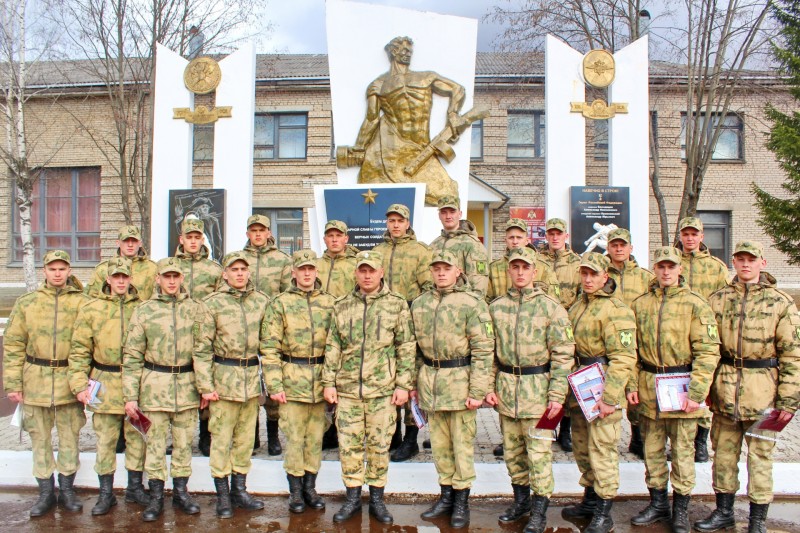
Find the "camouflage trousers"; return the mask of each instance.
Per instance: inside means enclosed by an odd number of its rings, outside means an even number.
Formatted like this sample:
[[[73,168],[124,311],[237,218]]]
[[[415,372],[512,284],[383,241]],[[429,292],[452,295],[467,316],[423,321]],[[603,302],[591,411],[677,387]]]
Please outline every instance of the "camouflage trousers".
[[[32,445],[33,461],[33,476],[40,479],[49,478],[55,470],[64,475],[70,475],[79,469],[79,450],[78,446],[79,432],[86,422],[83,403],[76,403],[53,407],[44,407],[29,405],[23,405],[23,428],[30,436]],[[57,460],[54,459],[52,443],[52,430],[55,425],[58,437],[58,453]]]
[[[648,488],[660,489],[667,489],[669,479],[672,483],[673,491],[683,495],[689,495],[695,485],[694,440],[697,432],[698,418],[663,418],[656,420],[643,416],[641,422],[644,445],[645,481]],[[668,438],[670,442],[672,459],[670,472],[666,457],[666,443]]]
[[[178,412],[147,411],[143,412],[150,420],[152,424],[148,432],[146,448],[145,468],[148,478],[158,480],[167,481],[166,451],[167,436],[171,429],[173,448],[171,458],[170,473],[173,478],[187,477],[191,475],[192,442],[197,424],[198,411],[195,407]]]
[[[517,485],[530,486],[535,496],[550,497],[554,489],[554,481],[552,469],[552,452],[551,448],[553,431],[535,428],[540,419],[517,419],[500,415],[502,433],[503,437],[504,457],[511,483]]]
[[[343,482],[346,487],[361,487],[366,482],[369,486],[384,487],[387,483],[389,460],[389,447],[396,419],[396,409],[391,403],[391,396],[360,400],[339,396],[336,418],[336,424],[339,435],[339,448]],[[366,450],[366,469],[363,461]]]
[[[412,411],[410,406],[410,402],[406,402],[402,407],[397,407],[397,419],[400,419],[402,415],[403,424],[406,426],[417,426],[414,420]]]
[[[431,444],[431,448],[440,486],[450,485],[456,490],[469,489],[476,478],[474,462],[474,444],[477,428],[476,419],[477,411],[465,409],[456,411],[429,411],[428,416]]]
[[[125,419],[125,415],[115,414],[94,413],[92,417],[92,425],[97,438],[95,472],[99,475],[113,474],[116,470],[116,446],[121,428],[123,428],[126,442],[125,455],[125,468],[130,471],[144,471],[145,443],[140,433],[133,428]]]
[[[254,443],[254,433],[259,410],[258,397],[242,402],[230,401],[221,399],[210,403],[209,431],[212,435],[209,462],[210,471],[213,478],[227,477],[233,472],[241,474],[247,474],[251,467],[251,460]]]
[[[323,435],[329,425],[325,416],[326,402],[308,403],[289,401],[279,407],[280,417],[279,426],[286,438],[286,445],[284,449],[284,469],[287,474],[294,476],[303,476],[305,472],[317,473],[321,465],[322,443]]]
[[[622,411],[618,409],[612,414],[602,419],[598,417],[589,424],[580,408],[571,408],[570,413],[573,444],[573,451],[576,463],[582,475],[579,482],[582,487],[593,487],[600,498],[611,499],[616,496],[619,486],[619,458],[617,445],[621,434],[621,427]]]
[[[714,456],[712,472],[713,488],[716,493],[736,493],[739,488],[738,472],[739,474],[738,462],[744,438],[747,443],[747,463],[748,481],[747,490],[750,501],[757,504],[767,504],[773,501],[772,452],[775,445],[774,441],[746,436],[745,433],[753,421],[735,421],[723,415],[714,414],[711,432],[711,440],[714,452]]]
[[[264,404],[264,409],[266,413],[268,421],[279,421],[280,418],[279,409],[280,404],[267,396]]]

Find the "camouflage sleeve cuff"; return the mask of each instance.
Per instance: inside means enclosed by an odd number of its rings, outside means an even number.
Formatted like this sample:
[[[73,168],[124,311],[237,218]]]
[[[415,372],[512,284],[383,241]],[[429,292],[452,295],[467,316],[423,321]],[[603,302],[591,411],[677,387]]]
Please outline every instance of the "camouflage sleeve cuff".
[[[775,405],[775,409],[787,412],[793,415],[795,414],[796,410],[796,406],[790,406],[785,404],[782,400],[778,400]]]
[[[609,394],[603,394],[601,398],[602,401],[606,404],[612,406],[618,406],[621,402],[617,399],[613,398],[613,396]]]
[[[555,391],[548,391],[548,401],[555,402],[564,405],[566,400],[566,395]]]

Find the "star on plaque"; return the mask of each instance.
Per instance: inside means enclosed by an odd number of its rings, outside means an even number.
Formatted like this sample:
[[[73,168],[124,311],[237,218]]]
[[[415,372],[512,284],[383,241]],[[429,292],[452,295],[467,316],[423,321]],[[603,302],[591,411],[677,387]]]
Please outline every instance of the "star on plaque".
[[[379,193],[375,193],[370,189],[365,193],[360,194],[364,197],[364,203],[367,204],[375,204],[375,200]]]

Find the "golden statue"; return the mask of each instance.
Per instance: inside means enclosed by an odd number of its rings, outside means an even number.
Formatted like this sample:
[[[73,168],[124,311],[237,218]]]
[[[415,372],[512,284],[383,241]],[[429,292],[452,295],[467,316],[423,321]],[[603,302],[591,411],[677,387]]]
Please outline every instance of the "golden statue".
[[[488,115],[488,111],[473,109],[463,115],[458,114],[465,100],[465,87],[432,71],[414,72],[409,67],[413,50],[413,41],[407,37],[397,37],[384,46],[390,61],[390,70],[373,81],[367,89],[367,112],[354,146],[341,146],[337,148],[337,167],[342,168],[360,166],[359,183],[426,183],[426,204],[435,205],[441,196],[449,195],[458,196],[457,183],[447,174],[438,157],[450,162],[455,156],[452,146],[471,123]],[[432,141],[429,131],[433,94],[448,97],[447,125]]]

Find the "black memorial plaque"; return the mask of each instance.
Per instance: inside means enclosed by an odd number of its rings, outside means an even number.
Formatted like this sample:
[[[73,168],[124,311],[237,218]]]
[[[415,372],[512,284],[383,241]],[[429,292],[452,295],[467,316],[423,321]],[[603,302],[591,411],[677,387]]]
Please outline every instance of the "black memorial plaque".
[[[225,189],[187,189],[183,190],[169,190],[169,253],[174,254],[178,247],[181,224],[185,218],[196,218],[203,221],[206,244],[210,250],[211,258],[217,261],[221,261],[225,248],[224,238],[225,232],[224,223],[225,201]]]
[[[570,193],[570,239],[572,248],[576,253],[581,254],[590,251],[605,253],[607,248],[607,236],[610,231],[619,227],[630,229],[629,189],[625,187],[614,187],[572,186]]]

